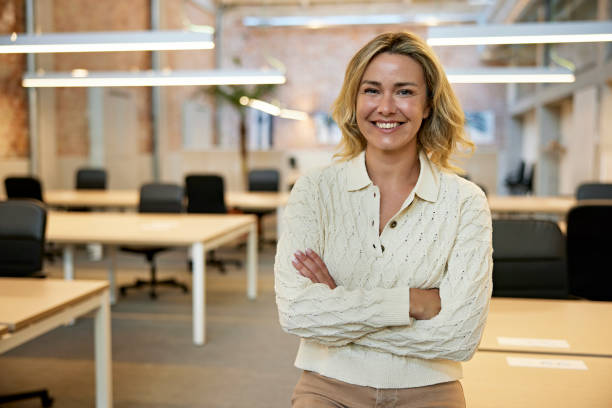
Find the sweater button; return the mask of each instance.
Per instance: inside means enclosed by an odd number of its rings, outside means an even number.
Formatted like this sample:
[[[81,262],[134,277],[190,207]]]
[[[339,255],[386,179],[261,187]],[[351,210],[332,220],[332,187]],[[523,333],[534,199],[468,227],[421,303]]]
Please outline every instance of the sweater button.
[[[397,223],[394,219],[390,224],[390,228],[395,228],[397,225]]]
[[[385,250],[385,249],[384,245],[381,245],[381,249],[383,253]]]

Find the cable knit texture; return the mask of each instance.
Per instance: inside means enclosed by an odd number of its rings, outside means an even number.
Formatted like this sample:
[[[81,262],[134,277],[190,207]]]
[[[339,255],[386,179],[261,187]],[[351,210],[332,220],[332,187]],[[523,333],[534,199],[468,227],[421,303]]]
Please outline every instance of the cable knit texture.
[[[422,152],[419,156],[421,168],[417,184],[400,209],[390,220],[379,236],[379,190],[369,179],[365,164],[365,152],[354,159],[311,172],[298,180],[293,189],[282,220],[282,230],[275,261],[275,288],[280,324],[284,330],[302,338],[295,363],[297,367],[354,384],[382,388],[398,388],[422,386],[456,380],[462,377],[460,361],[469,360],[478,346],[486,319],[491,291],[492,250],[491,219],[485,195],[476,185],[456,175],[441,171]],[[290,261],[295,251],[309,248],[318,253],[324,261],[337,285],[334,290],[323,284],[315,284],[299,274]],[[409,292],[410,288],[440,288],[441,312],[431,320],[415,320],[409,317]]]

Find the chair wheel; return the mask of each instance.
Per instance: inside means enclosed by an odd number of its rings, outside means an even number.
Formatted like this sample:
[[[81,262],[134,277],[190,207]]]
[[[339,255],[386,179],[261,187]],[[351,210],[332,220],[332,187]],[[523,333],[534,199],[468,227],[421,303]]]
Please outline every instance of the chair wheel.
[[[157,299],[157,295],[156,292],[150,292],[149,295],[150,298],[153,299]]]
[[[122,287],[121,286],[120,291],[121,296],[126,296],[126,288]]]
[[[188,289],[185,285],[183,288],[182,286],[182,289],[184,293],[188,293]]]

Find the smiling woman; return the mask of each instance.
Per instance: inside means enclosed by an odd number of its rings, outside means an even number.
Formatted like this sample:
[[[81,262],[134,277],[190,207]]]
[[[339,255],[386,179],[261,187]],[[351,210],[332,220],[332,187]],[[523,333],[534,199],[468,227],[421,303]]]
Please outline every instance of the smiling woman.
[[[275,285],[280,323],[284,330],[302,338],[295,363],[304,372],[293,393],[293,407],[381,406],[422,407],[434,406],[465,407],[465,401],[459,380],[462,375],[461,361],[469,360],[478,346],[486,318],[491,291],[491,219],[485,196],[477,186],[453,173],[449,158],[459,145],[472,146],[463,136],[463,113],[434,54],[420,38],[408,33],[381,34],[359,50],[349,63],[341,92],[334,105],[334,116],[342,131],[340,162],[305,175],[295,183],[282,221],[283,225],[275,262]]]

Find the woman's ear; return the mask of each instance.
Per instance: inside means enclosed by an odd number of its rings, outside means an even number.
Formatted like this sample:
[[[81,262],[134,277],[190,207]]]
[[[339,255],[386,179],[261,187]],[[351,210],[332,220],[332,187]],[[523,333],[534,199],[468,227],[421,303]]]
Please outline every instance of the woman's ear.
[[[424,110],[423,115],[423,119],[427,119],[428,118],[430,114],[430,110],[431,110],[429,106],[429,104]]]

